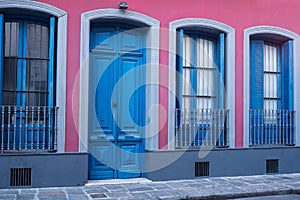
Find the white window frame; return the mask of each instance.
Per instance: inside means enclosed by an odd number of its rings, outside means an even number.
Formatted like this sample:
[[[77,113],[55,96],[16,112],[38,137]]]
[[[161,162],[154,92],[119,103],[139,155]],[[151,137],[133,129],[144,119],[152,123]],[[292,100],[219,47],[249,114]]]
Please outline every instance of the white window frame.
[[[67,47],[67,13],[63,10],[48,4],[35,1],[27,0],[0,0],[0,11],[9,8],[17,8],[22,9],[33,10],[43,12],[51,15],[58,18],[57,32],[56,65],[56,71],[57,69],[56,78],[56,106],[59,107],[58,111],[57,126],[58,130],[57,137],[57,144],[58,152],[65,152],[65,136],[66,102],[66,69]]]
[[[300,136],[297,130],[300,125],[300,113],[298,112],[300,107],[300,101],[299,103],[300,95],[299,88],[296,87],[300,84],[300,78],[296,78],[300,76],[300,62],[299,53],[300,39],[299,35],[289,30],[278,27],[272,26],[254,26],[256,27],[251,27],[244,30],[244,146],[245,148],[249,147],[249,119],[250,97],[249,93],[250,89],[250,82],[249,84],[250,79],[249,75],[250,65],[250,50],[249,52],[250,44],[250,36],[256,34],[275,34],[287,37],[293,41],[293,72],[294,88],[293,86],[294,101],[295,119],[295,128],[296,126],[295,133],[296,145],[299,146],[300,144]]]
[[[231,27],[223,23],[213,20],[201,18],[185,18],[170,22],[169,27],[169,84],[168,107],[168,149],[171,150],[175,149],[175,113],[176,105],[175,101],[176,89],[176,30],[179,28],[193,27],[218,29],[226,34],[225,45],[226,43],[226,64],[225,62],[226,70],[226,89],[225,93],[226,97],[226,109],[229,109],[229,147],[231,148],[235,147],[235,30]]]

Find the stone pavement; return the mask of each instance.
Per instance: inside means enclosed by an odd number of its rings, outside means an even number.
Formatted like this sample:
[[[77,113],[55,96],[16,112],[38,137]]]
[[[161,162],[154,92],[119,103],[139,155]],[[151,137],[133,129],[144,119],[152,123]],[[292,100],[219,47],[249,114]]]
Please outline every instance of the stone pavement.
[[[67,199],[72,200],[122,199],[188,199],[226,199],[267,195],[290,194],[300,194],[300,173],[298,174],[287,174],[252,176],[226,177],[214,177],[172,181],[161,181],[157,182],[145,181],[132,181],[128,183],[116,180],[108,180],[105,182],[90,182],[86,186],[68,187],[39,188],[5,189],[0,190],[0,199],[10,200],[11,199],[29,200],[36,199],[48,199],[63,200]]]

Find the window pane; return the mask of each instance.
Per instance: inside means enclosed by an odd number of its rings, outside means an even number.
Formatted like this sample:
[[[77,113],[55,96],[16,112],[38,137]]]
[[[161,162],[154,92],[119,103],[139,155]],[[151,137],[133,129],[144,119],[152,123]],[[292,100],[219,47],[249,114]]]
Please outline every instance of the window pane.
[[[5,57],[10,56],[18,56],[18,50],[19,32],[19,23],[17,22],[5,22],[5,36],[4,43],[5,41],[4,49],[4,53]]]
[[[192,38],[188,37],[189,36],[184,36],[183,41],[183,66],[191,66],[191,62],[192,42]]]
[[[197,73],[196,72],[197,78],[197,96],[198,94],[197,107],[199,109],[208,108],[212,108],[212,99],[208,98],[213,95],[213,75],[214,71],[212,70],[214,66],[214,62],[213,57],[214,53],[213,51],[214,43],[211,41],[204,39],[200,38],[198,39],[197,40],[197,69],[196,67]],[[206,97],[201,97],[201,96],[205,96]]]
[[[27,97],[27,106],[43,106],[47,105],[47,92],[48,70],[48,56],[49,32],[49,28],[46,26],[32,22],[27,23],[27,57],[30,58],[27,62],[27,69],[26,86],[29,93]]]
[[[272,109],[277,110],[277,106],[278,100],[275,98],[278,98],[278,76],[277,55],[277,47],[276,47],[269,45],[264,45],[264,99],[265,97],[264,105],[265,103],[264,108],[267,109]]]

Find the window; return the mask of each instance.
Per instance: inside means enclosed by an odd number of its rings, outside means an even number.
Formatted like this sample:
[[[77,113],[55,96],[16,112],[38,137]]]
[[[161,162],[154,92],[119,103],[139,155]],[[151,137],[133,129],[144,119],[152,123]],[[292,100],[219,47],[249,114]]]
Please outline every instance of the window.
[[[250,125],[250,137],[249,139],[250,145],[273,145],[275,144],[294,145],[294,121],[293,98],[293,41],[286,38],[280,38],[277,40],[268,37],[264,35],[255,35],[250,38],[250,104]]]
[[[228,146],[226,127],[226,122],[228,115],[228,110],[225,109],[225,102],[224,94],[226,86],[225,83],[225,34],[221,32],[219,33],[201,32],[190,30],[186,30],[180,29],[177,41],[177,61],[176,65],[178,73],[176,80],[177,98],[176,109],[176,147],[181,148],[205,146]]]
[[[54,150],[56,145],[56,121],[57,109],[55,106],[55,64],[55,59],[54,55],[55,47],[55,34],[56,30],[55,25],[56,19],[53,17],[47,18],[32,16],[19,16],[8,14],[0,15],[2,29],[0,32],[0,36],[3,40],[2,48],[3,56],[2,61],[0,65],[2,73],[1,98],[2,105],[1,134],[1,150]]]

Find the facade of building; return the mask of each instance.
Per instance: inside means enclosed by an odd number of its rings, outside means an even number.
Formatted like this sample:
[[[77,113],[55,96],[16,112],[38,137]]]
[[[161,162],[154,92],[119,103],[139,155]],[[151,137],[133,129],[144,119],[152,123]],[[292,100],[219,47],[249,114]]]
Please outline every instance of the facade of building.
[[[124,2],[112,0],[107,1],[89,0],[66,1],[44,0],[1,0],[0,5],[0,92],[1,113],[0,148],[0,188],[81,185],[90,180],[144,177],[155,180],[185,179],[206,176],[226,176],[300,172],[300,102],[299,78],[300,72],[300,27],[298,23],[300,2],[293,0],[238,1],[234,0],[141,1],[131,0]]]

